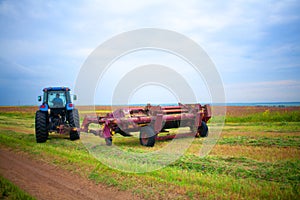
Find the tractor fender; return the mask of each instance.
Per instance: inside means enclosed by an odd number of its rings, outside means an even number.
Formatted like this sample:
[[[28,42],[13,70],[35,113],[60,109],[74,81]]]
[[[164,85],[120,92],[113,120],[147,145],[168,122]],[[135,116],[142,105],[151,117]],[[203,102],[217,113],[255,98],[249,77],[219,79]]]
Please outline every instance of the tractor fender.
[[[49,107],[48,106],[48,105],[44,103],[45,104],[43,104],[39,106],[39,110],[42,111],[47,112]]]
[[[74,109],[74,104],[72,103],[67,103],[66,106],[66,110],[68,110],[69,111]]]

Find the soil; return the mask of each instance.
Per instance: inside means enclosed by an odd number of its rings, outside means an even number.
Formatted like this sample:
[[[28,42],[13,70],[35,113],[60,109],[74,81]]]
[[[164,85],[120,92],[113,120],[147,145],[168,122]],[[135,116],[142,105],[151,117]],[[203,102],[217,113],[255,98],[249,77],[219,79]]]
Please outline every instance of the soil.
[[[98,185],[84,178],[44,162],[34,160],[24,153],[18,153],[4,149],[0,149],[0,174],[7,179],[37,199],[51,200],[56,199],[81,199],[120,199],[124,200],[128,199],[140,199],[136,196],[135,196],[129,192],[119,191],[117,189],[98,184]]]

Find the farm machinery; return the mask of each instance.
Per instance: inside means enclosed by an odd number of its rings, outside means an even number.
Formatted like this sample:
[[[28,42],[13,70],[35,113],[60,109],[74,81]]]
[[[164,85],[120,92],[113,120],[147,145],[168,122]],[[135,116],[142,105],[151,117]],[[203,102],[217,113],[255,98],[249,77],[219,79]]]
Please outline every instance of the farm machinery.
[[[183,137],[206,137],[208,134],[208,126],[206,124],[211,117],[211,109],[209,105],[193,104],[179,104],[175,106],[167,106],[151,105],[149,104],[144,107],[118,108],[114,111],[103,116],[85,116],[81,128],[81,132],[89,132],[104,138],[108,146],[112,145],[112,137],[114,133],[118,133],[125,137],[132,136],[130,132],[139,132],[139,140],[141,145],[149,147],[153,147],[156,140],[162,140]],[[178,134],[169,134],[161,136],[158,134],[168,131],[165,129],[175,128],[179,127],[190,127],[191,132]],[[100,124],[101,128],[97,130],[88,128],[92,124]]]
[[[47,141],[50,132],[54,132],[62,134],[69,134],[71,140],[75,140],[80,139],[80,124],[78,110],[74,106],[71,99],[70,90],[68,87],[49,87],[43,89],[43,97],[38,95],[38,101],[42,101],[42,103],[39,107],[39,109],[36,113],[35,119],[35,123],[36,143],[43,143]],[[74,95],[72,100],[76,100],[76,95]]]

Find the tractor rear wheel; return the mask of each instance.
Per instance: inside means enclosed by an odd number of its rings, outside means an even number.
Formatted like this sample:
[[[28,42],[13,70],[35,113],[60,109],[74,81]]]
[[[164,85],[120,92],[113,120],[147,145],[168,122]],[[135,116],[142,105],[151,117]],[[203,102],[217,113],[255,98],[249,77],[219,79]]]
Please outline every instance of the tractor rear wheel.
[[[49,133],[48,132],[48,128],[47,130],[48,125],[47,120],[47,114],[46,112],[38,111],[36,113],[35,120],[35,124],[36,142],[39,143],[43,143],[47,141]]]
[[[140,144],[144,146],[151,147],[153,147],[155,143],[156,135],[153,129],[154,128],[152,128],[148,126],[144,126],[146,127],[142,127],[140,131]]]
[[[78,130],[80,127],[80,123],[79,114],[77,109],[73,109],[73,110],[69,112],[69,124],[71,128],[77,128]],[[75,140],[80,139],[80,132],[77,130],[73,130],[71,129],[70,132],[70,140]]]
[[[201,126],[198,127],[198,131],[197,135],[200,135],[200,137],[207,137],[208,135],[208,128],[207,124],[203,121],[201,122]]]

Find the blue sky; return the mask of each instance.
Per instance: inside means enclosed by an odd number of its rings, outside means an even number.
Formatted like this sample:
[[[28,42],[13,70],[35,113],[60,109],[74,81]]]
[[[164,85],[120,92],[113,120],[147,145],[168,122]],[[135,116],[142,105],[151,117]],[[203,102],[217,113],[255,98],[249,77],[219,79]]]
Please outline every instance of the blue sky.
[[[143,28],[156,28],[172,30],[187,36],[199,44],[207,53],[215,64],[223,80],[227,102],[261,102],[300,101],[300,2],[295,0],[274,1],[270,0],[262,1],[258,0],[206,1],[191,0],[183,1],[167,1],[163,0],[141,1],[136,0],[122,1],[98,1],[94,0],[78,1],[0,0],[0,105],[35,105],[43,87],[64,85],[73,88],[78,74],[82,65],[89,55],[97,46],[114,36],[123,32]],[[99,104],[109,104],[109,93],[99,98]],[[143,91],[139,91],[136,95],[145,95]],[[135,96],[136,101],[144,101]],[[200,94],[198,100],[202,101]],[[165,93],[160,90],[159,94]]]

